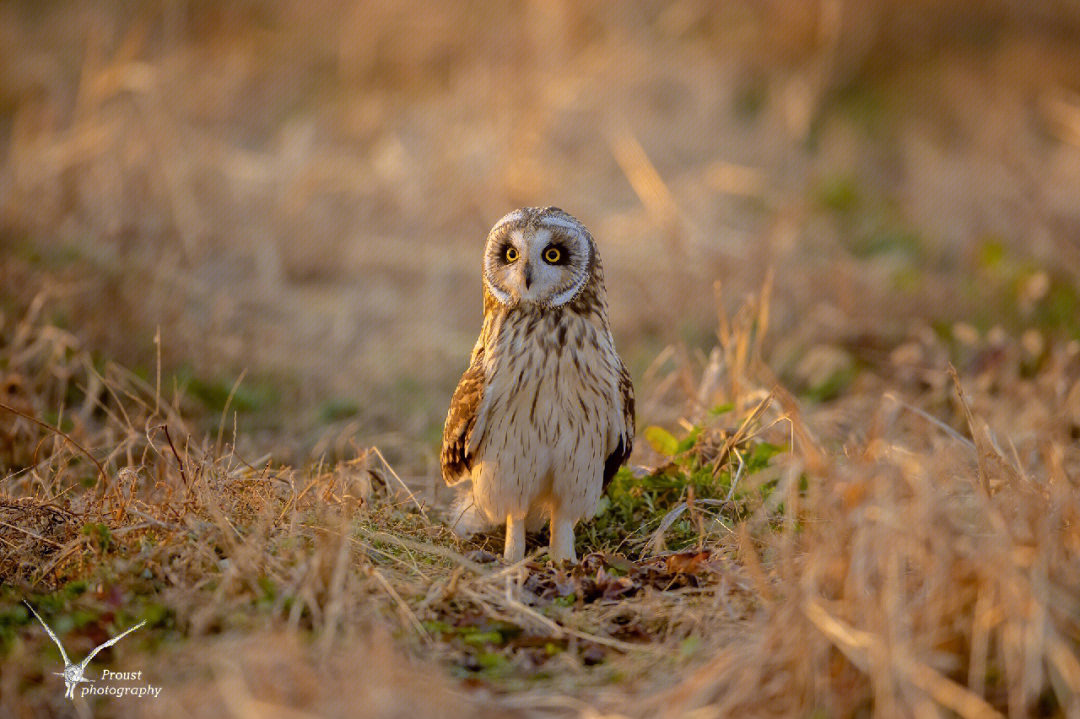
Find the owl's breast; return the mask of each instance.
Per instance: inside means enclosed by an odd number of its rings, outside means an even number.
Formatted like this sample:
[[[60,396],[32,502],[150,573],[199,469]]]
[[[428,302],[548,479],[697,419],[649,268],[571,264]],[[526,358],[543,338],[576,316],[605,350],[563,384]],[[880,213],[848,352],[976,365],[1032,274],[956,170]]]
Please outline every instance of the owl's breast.
[[[599,461],[603,452],[604,439],[608,434],[609,410],[616,394],[619,364],[609,332],[581,316],[570,313],[534,313],[508,317],[488,355],[489,367],[487,391],[491,400],[489,433],[506,435],[505,451],[513,451],[515,446],[546,464],[561,463],[571,453],[586,455]]]

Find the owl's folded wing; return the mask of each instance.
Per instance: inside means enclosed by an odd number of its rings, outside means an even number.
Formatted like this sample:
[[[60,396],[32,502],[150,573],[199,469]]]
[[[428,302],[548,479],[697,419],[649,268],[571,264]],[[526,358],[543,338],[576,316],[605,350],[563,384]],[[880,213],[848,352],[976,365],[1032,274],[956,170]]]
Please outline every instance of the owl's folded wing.
[[[615,445],[605,462],[603,480],[603,485],[605,489],[615,475],[619,467],[627,461],[632,451],[635,431],[635,402],[632,382],[629,374],[624,364],[620,361],[620,372],[618,382],[617,401],[621,409],[621,416],[616,421],[622,421]]]
[[[469,449],[478,446],[480,437],[473,438],[472,434],[476,430],[477,420],[481,412],[481,405],[485,380],[483,368],[483,349],[474,351],[470,365],[461,378],[453,395],[444,429],[440,459],[443,478],[447,485],[453,485],[469,478],[473,459]]]

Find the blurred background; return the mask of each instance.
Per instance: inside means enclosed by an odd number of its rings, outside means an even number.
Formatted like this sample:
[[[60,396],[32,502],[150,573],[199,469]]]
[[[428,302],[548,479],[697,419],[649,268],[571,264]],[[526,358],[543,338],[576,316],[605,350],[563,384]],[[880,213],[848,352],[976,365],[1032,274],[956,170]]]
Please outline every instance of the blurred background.
[[[167,2],[6,2],[0,5],[0,336],[34,313],[69,333],[69,343],[151,379],[160,350],[166,389],[182,391],[215,425],[235,383],[240,430],[291,459],[347,453],[352,440],[378,444],[410,472],[435,474],[439,433],[449,399],[481,324],[479,257],[486,230],[505,212],[523,205],[559,205],[591,227],[604,259],[616,341],[638,383],[642,423],[661,413],[655,361],[702,363],[715,341],[718,306],[733,307],[773,277],[767,361],[783,382],[808,401],[825,402],[854,384],[872,388],[900,372],[939,364],[919,354],[917,339],[933,333],[967,370],[988,358],[964,347],[1019,342],[1034,371],[1049,342],[1080,340],[1080,2],[893,0],[609,2],[336,2],[175,0]]]

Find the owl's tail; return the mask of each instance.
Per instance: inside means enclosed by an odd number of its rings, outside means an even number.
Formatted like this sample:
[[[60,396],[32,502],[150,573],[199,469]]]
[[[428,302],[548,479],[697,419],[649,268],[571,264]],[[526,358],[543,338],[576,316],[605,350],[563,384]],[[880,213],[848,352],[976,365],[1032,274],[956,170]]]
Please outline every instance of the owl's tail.
[[[454,533],[463,538],[468,538],[482,531],[490,529],[493,525],[484,515],[475,502],[472,494],[470,481],[458,494],[451,506],[449,514],[449,525]]]

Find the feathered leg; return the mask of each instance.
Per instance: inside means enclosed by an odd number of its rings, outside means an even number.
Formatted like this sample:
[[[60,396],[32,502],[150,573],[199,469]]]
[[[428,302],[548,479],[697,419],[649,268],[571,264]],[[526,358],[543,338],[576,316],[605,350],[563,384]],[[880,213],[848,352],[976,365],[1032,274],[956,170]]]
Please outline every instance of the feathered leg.
[[[504,552],[504,556],[505,560],[512,563],[520,561],[524,558],[525,550],[525,517],[519,517],[509,514],[506,521],[506,540]]]
[[[574,534],[573,529],[575,521],[561,515],[558,511],[553,509],[551,516],[550,546],[549,551],[552,561],[559,562],[566,560],[576,564],[577,560],[574,545]]]

